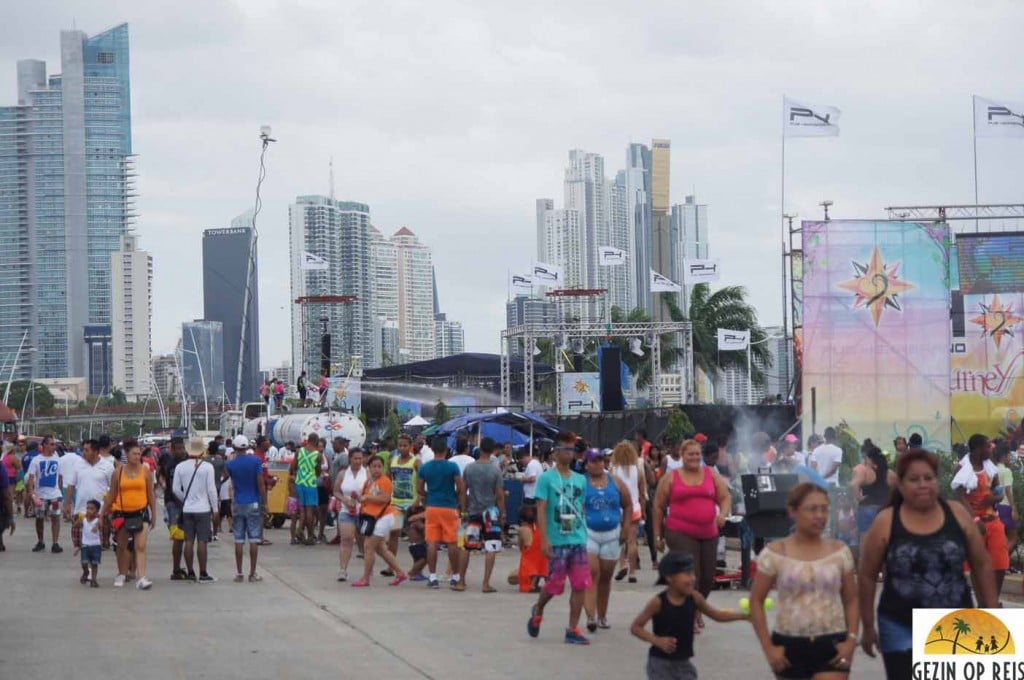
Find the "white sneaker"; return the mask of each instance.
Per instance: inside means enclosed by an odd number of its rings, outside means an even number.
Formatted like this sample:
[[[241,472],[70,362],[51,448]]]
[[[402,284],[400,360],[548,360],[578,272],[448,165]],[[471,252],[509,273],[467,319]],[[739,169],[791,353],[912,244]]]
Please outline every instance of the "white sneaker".
[[[338,575],[336,580],[339,582],[344,582],[348,580],[348,578],[347,571],[341,570],[343,571],[339,571]]]
[[[139,579],[136,585],[137,589],[142,590],[147,590],[151,588],[153,584],[148,578],[142,577],[144,578]]]
[[[127,577],[123,574],[118,574],[115,578],[113,584],[114,587],[123,587]]]

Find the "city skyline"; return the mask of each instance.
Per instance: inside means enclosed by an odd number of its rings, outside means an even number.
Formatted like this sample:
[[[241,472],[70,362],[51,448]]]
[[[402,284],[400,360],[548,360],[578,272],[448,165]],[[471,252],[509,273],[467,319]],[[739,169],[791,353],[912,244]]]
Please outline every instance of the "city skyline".
[[[154,352],[171,351],[183,320],[202,317],[200,277],[181,274],[200,269],[200,233],[253,203],[259,124],[271,124],[279,141],[268,153],[261,228],[261,355],[269,366],[289,357],[288,266],[277,255],[287,251],[287,205],[298,194],[328,191],[328,161],[332,154],[339,193],[373,205],[375,225],[387,234],[405,223],[435,249],[439,293],[450,317],[463,320],[469,349],[496,352],[505,314],[506,270],[531,260],[535,201],[561,182],[566,149],[584,148],[618,167],[623,140],[672,139],[671,196],[695,194],[715,212],[715,257],[723,260],[723,284],[745,284],[765,326],[781,321],[779,278],[779,114],[783,95],[840,106],[844,112],[842,136],[827,140],[796,140],[787,146],[787,211],[808,219],[820,216],[819,201],[834,199],[833,216],[876,217],[891,204],[958,204],[973,202],[970,94],[1022,99],[1011,69],[991,66],[1015,62],[1008,33],[1022,13],[1006,7],[983,11],[951,5],[922,9],[870,3],[880,22],[870,30],[859,21],[864,5],[838,3],[824,13],[806,13],[795,4],[748,8],[738,15],[723,8],[655,3],[626,30],[615,11],[570,3],[550,10],[543,26],[531,24],[515,10],[446,3],[383,23],[376,9],[315,8],[299,13],[257,2],[246,5],[185,3],[173,12],[153,2],[116,8],[42,3],[13,3],[11,24],[24,28],[0,43],[0,91],[11,105],[18,58],[58,62],[58,31],[75,25],[91,35],[127,20],[131,29],[133,146],[139,169],[139,235],[154,259]],[[978,140],[981,203],[1018,202],[1016,142]],[[401,44],[416,48],[443,35],[445,46],[430,63],[415,65],[385,46]],[[344,75],[336,94],[322,87],[324,72]],[[183,69],[183,65],[217,58],[219,69]],[[202,28],[189,21],[189,7],[206,10]],[[886,52],[895,39],[908,48],[898,57]],[[782,32],[800,37],[793,42],[769,38]],[[886,69],[875,67],[879,53],[886,53]],[[536,102],[545,101],[541,125]]]

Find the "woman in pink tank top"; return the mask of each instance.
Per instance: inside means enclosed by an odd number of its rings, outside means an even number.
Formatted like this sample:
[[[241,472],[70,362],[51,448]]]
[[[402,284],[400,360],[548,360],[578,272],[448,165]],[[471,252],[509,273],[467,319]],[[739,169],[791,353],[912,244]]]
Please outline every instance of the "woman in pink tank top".
[[[653,529],[658,550],[663,551],[666,545],[670,551],[691,553],[696,563],[697,590],[706,598],[713,588],[715,576],[718,532],[731,512],[731,496],[727,484],[713,467],[702,465],[702,446],[694,440],[687,440],[681,446],[683,466],[664,475],[658,484],[653,505]]]

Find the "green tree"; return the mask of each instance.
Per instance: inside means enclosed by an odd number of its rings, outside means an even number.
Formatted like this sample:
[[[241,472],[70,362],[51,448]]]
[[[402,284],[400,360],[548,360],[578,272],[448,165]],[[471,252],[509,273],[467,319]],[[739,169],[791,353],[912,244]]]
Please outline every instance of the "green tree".
[[[629,342],[635,338],[613,338],[611,343],[621,349],[622,360],[627,366],[631,374],[636,377],[638,388],[644,388],[650,384],[652,377],[652,372],[650,348],[642,346],[643,355],[634,354],[630,349]],[[611,323],[648,323],[652,320],[644,308],[635,308],[626,315],[618,306],[611,308]],[[663,367],[669,367],[674,361],[677,354],[673,335],[663,335],[660,339],[661,360]]]
[[[695,434],[695,429],[687,414],[681,407],[677,407],[671,413],[668,418],[666,426],[665,435],[673,437],[679,443]]]
[[[386,418],[384,432],[383,430],[382,439],[390,439],[394,442],[397,442],[397,437],[401,432],[402,424],[396,410],[392,407],[389,411]]]
[[[721,370],[730,366],[746,367],[746,352],[728,351],[719,353],[717,345],[717,332],[718,328],[751,332],[753,366],[752,377],[755,384],[764,385],[765,375],[758,365],[769,367],[773,364],[771,355],[764,340],[766,336],[759,326],[756,310],[746,301],[746,289],[740,286],[728,286],[711,293],[707,284],[697,284],[693,289],[690,297],[689,320],[692,324],[694,360],[694,365],[702,370],[711,379],[717,378]],[[672,319],[678,321],[686,320],[672,296],[664,296]]]
[[[957,654],[958,639],[961,634],[967,634],[971,632],[971,626],[961,618],[956,618],[954,621],[954,629],[956,633],[952,642],[952,654]]]
[[[124,392],[116,388],[114,388],[111,393],[110,397],[106,401],[107,405],[114,406],[122,406],[127,404],[128,402],[127,398]]]
[[[439,399],[437,403],[434,406],[434,423],[438,425],[442,424],[451,419],[449,408],[444,401]]]
[[[24,409],[34,409],[38,411],[48,411],[54,408],[55,400],[52,394],[44,384],[23,380],[15,380],[10,385],[10,391],[7,403],[8,407],[20,413]],[[7,383],[1,383],[0,388],[0,395],[7,391]]]

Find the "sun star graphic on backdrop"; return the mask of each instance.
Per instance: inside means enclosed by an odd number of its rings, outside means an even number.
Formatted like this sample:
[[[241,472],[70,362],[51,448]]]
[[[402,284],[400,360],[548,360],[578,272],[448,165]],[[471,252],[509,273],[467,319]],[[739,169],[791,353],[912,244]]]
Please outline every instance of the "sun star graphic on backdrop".
[[[879,247],[875,246],[867,264],[851,261],[856,277],[838,284],[838,287],[855,295],[853,309],[866,308],[871,312],[874,325],[878,327],[884,308],[888,307],[897,311],[903,311],[897,296],[913,289],[915,285],[898,278],[898,271],[902,262],[898,261],[890,266],[884,262]]]
[[[579,394],[584,394],[589,391],[589,387],[587,383],[583,379],[579,379],[574,382],[573,389]]]
[[[971,319],[971,323],[981,326],[983,335],[992,336],[997,348],[1001,348],[1001,342],[1005,336],[1014,337],[1013,328],[1024,322],[1024,317],[1019,316],[1014,312],[1012,304],[1004,305],[996,293],[988,305],[980,303],[981,314]]]

